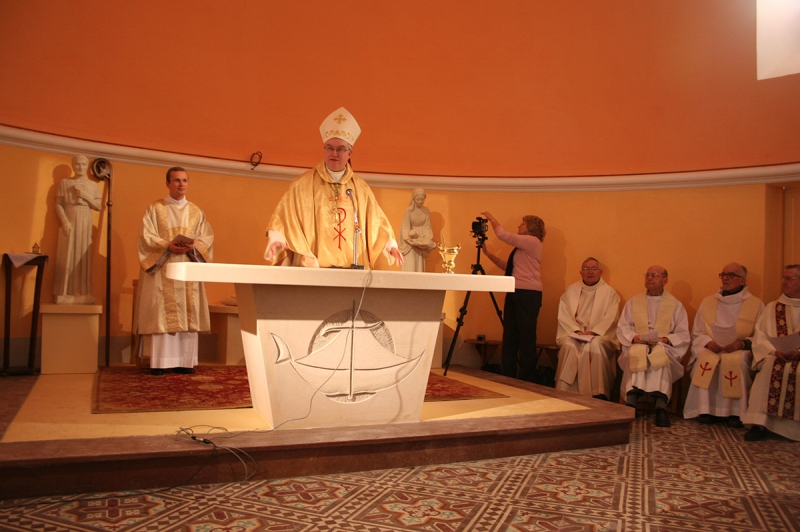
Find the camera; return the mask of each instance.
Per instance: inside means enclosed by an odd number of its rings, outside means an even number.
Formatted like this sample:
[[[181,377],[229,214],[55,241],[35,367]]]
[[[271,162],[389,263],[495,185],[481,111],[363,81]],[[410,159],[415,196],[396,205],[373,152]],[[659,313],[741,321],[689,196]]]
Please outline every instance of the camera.
[[[472,237],[486,239],[486,233],[488,230],[488,219],[480,217],[477,217],[475,221],[472,222],[471,229]]]

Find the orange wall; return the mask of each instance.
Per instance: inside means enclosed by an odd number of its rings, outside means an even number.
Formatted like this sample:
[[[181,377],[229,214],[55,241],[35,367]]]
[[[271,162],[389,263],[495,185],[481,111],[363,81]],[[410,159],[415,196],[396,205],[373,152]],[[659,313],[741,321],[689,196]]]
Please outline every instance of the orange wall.
[[[744,185],[724,187],[640,191],[499,193],[429,190],[426,205],[430,208],[436,241],[442,234],[448,243],[463,245],[457,261],[456,273],[469,273],[476,254],[473,238],[469,234],[472,220],[482,211],[491,210],[505,227],[514,228],[524,214],[537,214],[547,222],[543,264],[544,304],[539,323],[540,341],[554,341],[558,298],[567,286],[576,280],[581,262],[591,254],[606,264],[605,279],[620,292],[623,301],[643,290],[643,274],[649,265],[659,263],[671,273],[668,287],[686,306],[692,319],[701,299],[718,288],[717,272],[730,261],[740,262],[750,269],[749,283],[754,293],[769,301],[780,295],[777,280],[782,265],[783,190],[767,185]],[[70,156],[0,145],[0,186],[9,193],[0,196],[0,249],[4,252],[28,252],[35,242],[54,257],[59,224],[54,211],[55,188],[60,180],[71,176]],[[215,258],[217,262],[263,264],[266,222],[289,183],[190,171],[189,199],[204,208],[215,232]],[[136,240],[143,211],[148,203],[167,194],[163,167],[114,162],[113,202],[111,331],[115,337],[130,333],[133,279],[138,278]],[[488,295],[475,293],[471,300],[462,339],[481,333],[499,339],[501,330]],[[28,333],[33,277],[15,274],[12,337],[25,337]],[[94,237],[93,293],[105,304],[105,210]],[[373,188],[379,202],[397,229],[410,199],[409,189]],[[465,294],[449,292],[446,301],[447,325],[453,327]],[[230,285],[208,285],[209,298],[212,303],[234,293]],[[54,261],[49,262],[44,280],[44,302],[52,302]],[[508,253],[511,249],[498,241],[491,232],[487,244],[494,252]],[[427,271],[441,272],[440,257],[433,253],[427,261]],[[503,274],[486,259],[482,263],[490,276]],[[389,267],[381,258],[380,269]]]
[[[400,3],[356,0],[340,4],[319,1],[197,0],[111,2],[104,0],[30,0],[0,2],[0,124],[136,147],[241,160],[260,149],[266,163],[307,167],[318,158],[316,129],[324,116],[344,104],[365,127],[354,158],[363,172],[488,176],[556,176],[646,173],[765,165],[800,161],[800,75],[756,81],[755,8],[754,0],[575,0],[568,2],[533,2],[529,0],[410,0]]]

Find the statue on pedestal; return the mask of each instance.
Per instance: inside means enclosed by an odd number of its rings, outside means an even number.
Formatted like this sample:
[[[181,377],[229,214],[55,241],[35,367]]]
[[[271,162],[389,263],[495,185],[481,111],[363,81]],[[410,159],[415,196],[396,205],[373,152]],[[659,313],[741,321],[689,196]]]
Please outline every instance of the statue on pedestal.
[[[100,211],[102,201],[102,196],[98,185],[87,177],[89,162],[85,156],[77,155],[72,158],[72,168],[75,174],[73,178],[65,178],[58,184],[55,209],[61,224],[58,241],[54,290],[56,304],[94,304],[95,299],[91,294],[91,250],[93,225],[92,210]]]
[[[430,220],[430,210],[423,205],[426,198],[425,189],[417,188],[412,191],[412,199],[404,215],[401,226],[399,247],[404,258],[404,262],[402,266],[402,271],[419,272],[425,272],[425,260],[436,245],[433,241],[433,233]]]

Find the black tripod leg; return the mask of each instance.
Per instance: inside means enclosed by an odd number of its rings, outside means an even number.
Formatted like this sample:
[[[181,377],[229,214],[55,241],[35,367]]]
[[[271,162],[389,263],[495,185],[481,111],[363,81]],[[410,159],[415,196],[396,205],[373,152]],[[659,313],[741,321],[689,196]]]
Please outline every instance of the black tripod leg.
[[[446,376],[456,344],[460,329],[464,323],[464,317],[467,312],[467,308],[471,294],[471,291],[466,294],[464,302],[460,310],[459,316],[457,319],[457,325],[445,362],[445,370],[443,375]]]
[[[490,291],[490,296],[499,319],[502,326],[503,325],[504,326],[503,314],[496,300],[495,296],[492,291],[491,293]]]

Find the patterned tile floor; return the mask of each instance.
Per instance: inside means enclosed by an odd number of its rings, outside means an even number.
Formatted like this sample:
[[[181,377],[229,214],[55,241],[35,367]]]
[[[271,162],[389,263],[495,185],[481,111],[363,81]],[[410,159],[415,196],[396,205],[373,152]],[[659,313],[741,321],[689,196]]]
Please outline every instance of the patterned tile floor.
[[[671,531],[800,531],[800,444],[774,436],[763,442],[743,442],[744,432],[719,425],[709,426],[672,417],[672,428],[656,428],[651,415],[635,420],[629,445],[452,464],[323,476],[184,487],[149,493],[134,492],[4,501],[0,507],[0,531],[201,531],[205,532],[298,531],[347,531],[374,532],[412,530],[428,532],[469,531]]]

